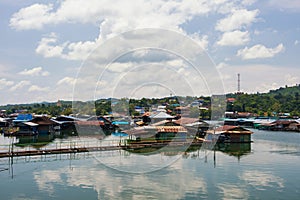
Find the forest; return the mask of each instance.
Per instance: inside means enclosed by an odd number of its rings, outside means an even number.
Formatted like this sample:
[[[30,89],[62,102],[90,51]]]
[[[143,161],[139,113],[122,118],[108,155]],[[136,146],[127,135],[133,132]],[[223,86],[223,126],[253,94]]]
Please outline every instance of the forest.
[[[112,112],[119,112],[128,113],[132,116],[140,115],[140,113],[136,111],[136,107],[142,107],[144,111],[148,111],[152,108],[159,105],[166,105],[167,109],[174,114],[175,108],[180,106],[182,107],[186,106],[190,107],[190,113],[191,117],[199,116],[199,108],[190,106],[193,102],[198,101],[201,108],[208,108],[201,110],[200,117],[204,119],[209,119],[211,110],[211,98],[202,96],[198,97],[190,97],[192,96],[183,97],[171,96],[173,97],[158,98],[126,99],[115,99],[111,98],[107,99],[100,99],[95,101],[81,102],[76,102],[59,100],[58,102],[48,102],[25,104],[6,105],[0,106],[0,110],[7,115],[20,112],[40,114],[47,114],[52,116],[76,114],[101,115],[106,115]],[[226,111],[237,112],[248,112],[258,116],[277,116],[288,113],[292,116],[300,116],[300,85],[290,87],[286,86],[275,90],[271,90],[267,93],[257,93],[253,94],[241,93],[231,93],[226,95],[226,98],[234,98],[234,101],[226,101]]]
[[[232,103],[227,103],[227,111],[248,112],[254,113],[260,116],[276,116],[280,115],[284,113],[290,113],[291,116],[300,116],[300,84],[295,86],[291,87],[286,86],[285,88],[281,87],[281,88],[275,90],[271,90],[267,93],[263,93],[249,94],[245,93],[239,94],[227,94],[227,97],[231,97],[236,99],[236,101]]]

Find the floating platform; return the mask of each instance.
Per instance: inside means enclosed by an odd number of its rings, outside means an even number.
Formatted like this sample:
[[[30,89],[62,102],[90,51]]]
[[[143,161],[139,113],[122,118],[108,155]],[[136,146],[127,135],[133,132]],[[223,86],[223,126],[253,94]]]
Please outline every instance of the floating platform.
[[[23,151],[9,152],[0,152],[0,158],[9,157],[28,156],[40,155],[53,154],[60,154],[77,153],[86,152],[101,151],[105,151],[118,150],[122,149],[122,146],[106,146],[104,147],[86,147],[70,148],[54,149],[36,150]]]
[[[200,145],[202,144],[202,142],[196,141],[194,142],[148,142],[150,143],[144,142],[134,142],[130,144],[126,145],[114,146],[107,146],[85,147],[75,147],[71,148],[51,149],[30,150],[22,151],[21,150],[10,152],[0,152],[0,158],[9,157],[31,156],[39,155],[56,154],[80,153],[86,152],[103,151],[124,150],[132,150],[146,148],[152,147],[155,148],[160,148],[166,146],[173,146],[173,147]]]

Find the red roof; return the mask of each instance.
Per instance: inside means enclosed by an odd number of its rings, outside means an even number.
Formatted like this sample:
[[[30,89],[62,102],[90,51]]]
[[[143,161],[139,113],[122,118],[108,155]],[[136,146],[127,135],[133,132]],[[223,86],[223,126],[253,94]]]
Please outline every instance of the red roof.
[[[229,125],[226,125],[219,127],[214,130],[216,131],[227,131],[237,128],[238,126]]]
[[[77,126],[78,125],[87,126],[97,126],[104,125],[106,124],[102,121],[94,120],[96,121],[76,121]]]
[[[233,102],[237,100],[234,98],[227,98],[227,102]]]
[[[52,125],[56,123],[54,122],[47,117],[45,116],[41,116],[43,117],[37,117],[29,121],[40,125]]]
[[[183,117],[175,121],[175,123],[181,125],[179,124],[184,124],[182,125],[187,124],[191,124],[197,122],[199,122],[199,119],[197,118],[193,118]]]
[[[235,135],[236,133],[243,134],[250,134],[254,133],[249,130],[239,126],[225,125],[220,127],[219,127],[212,131],[217,132],[224,132],[230,134],[234,133]]]
[[[146,112],[141,116],[150,116],[151,115],[150,112]]]

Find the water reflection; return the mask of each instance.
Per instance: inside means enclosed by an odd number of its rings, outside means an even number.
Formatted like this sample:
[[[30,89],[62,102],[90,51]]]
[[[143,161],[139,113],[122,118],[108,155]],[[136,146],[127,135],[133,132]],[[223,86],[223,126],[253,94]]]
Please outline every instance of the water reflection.
[[[169,168],[162,169],[161,171],[149,174],[133,174],[123,173],[103,167],[102,165],[97,165],[92,168],[88,168],[83,166],[78,167],[74,167],[72,171],[66,167],[54,170],[43,170],[34,173],[34,178],[38,185],[40,191],[45,192],[49,194],[53,194],[54,188],[58,188],[61,185],[83,188],[92,188],[98,193],[98,199],[159,199],[183,199],[187,193],[197,191],[203,195],[207,194],[207,186],[203,177],[194,175],[194,171],[189,171],[183,174],[181,171],[184,167],[184,162],[180,160]]]
[[[209,162],[205,164],[204,160],[194,159],[198,157],[201,146],[195,147],[191,147],[184,153],[173,148],[163,149],[169,151],[160,151],[159,156],[163,159],[174,156],[180,156],[181,158],[171,165],[154,172],[137,174],[118,171],[100,164],[97,160],[88,160],[88,166],[79,164],[74,160],[72,168],[66,166],[62,168],[58,168],[53,170],[46,169],[38,172],[34,172],[34,178],[40,191],[46,192],[50,195],[54,193],[56,188],[63,184],[68,186],[93,189],[98,195],[98,199],[109,199],[113,198],[128,199],[184,199],[188,196],[207,198],[208,190],[207,181],[205,175],[207,168],[203,172],[198,171],[206,165],[210,165],[212,167],[213,152],[207,152]],[[237,186],[225,184],[217,186],[226,199],[231,197],[238,198],[247,197],[247,192]],[[225,152],[230,154],[230,148],[234,153],[238,152],[238,144],[231,148],[227,144]],[[127,154],[122,154],[125,158],[122,163],[126,165],[125,161],[131,156],[135,156],[134,152]],[[156,159],[154,154],[147,156],[148,163],[144,163],[144,167],[151,163],[151,159]],[[243,153],[245,148],[242,144],[241,146]],[[109,154],[109,158],[113,161],[111,154]],[[114,157],[115,162],[117,162],[118,157]],[[100,154],[105,158],[105,154]],[[100,157],[98,152],[96,156]],[[237,155],[243,155],[242,152]],[[248,145],[246,149],[251,146]],[[188,162],[185,160],[191,160]]]
[[[248,171],[244,171],[240,176],[240,179],[244,181],[248,184],[252,185],[254,187],[258,190],[265,190],[269,188],[276,188],[277,190],[283,188],[284,186],[284,180],[278,176],[273,175],[271,171],[267,171],[251,170],[246,170]]]
[[[246,188],[244,186],[231,184],[229,183],[221,183],[223,184],[218,184],[219,193],[222,195],[222,199],[248,199],[249,197],[249,195]]]
[[[40,135],[26,136],[17,136],[16,138],[17,142],[13,144],[18,147],[22,147],[31,146],[37,149],[39,149],[43,147],[48,145],[49,144],[54,141],[54,134],[38,134]]]
[[[215,150],[220,151],[231,156],[234,156],[238,158],[239,159],[243,156],[245,156],[251,153],[251,143],[219,143],[215,145]]]
[[[278,153],[279,149],[300,152],[299,140],[300,134],[298,136],[297,141],[289,142],[260,139],[261,135],[255,136],[255,132],[252,144],[235,144],[219,145],[213,150],[205,149],[199,146],[192,146],[185,152],[176,151],[176,148],[170,148],[165,151],[159,151],[155,154],[143,155],[124,150],[116,151],[79,153],[75,154],[37,156],[29,158],[21,157],[15,158],[13,166],[15,175],[12,180],[8,175],[8,170],[0,172],[0,181],[1,195],[9,199],[113,199],[298,199],[300,192],[299,181],[300,157],[293,154]],[[107,160],[113,165],[123,165],[131,168],[131,171],[138,171],[153,165],[153,160],[162,162],[175,158],[179,158],[170,165],[150,173],[127,173],[113,169],[101,163],[97,158]],[[0,166],[5,167],[4,163],[0,161]],[[272,137],[273,133],[264,138]],[[142,163],[131,163],[133,161]]]

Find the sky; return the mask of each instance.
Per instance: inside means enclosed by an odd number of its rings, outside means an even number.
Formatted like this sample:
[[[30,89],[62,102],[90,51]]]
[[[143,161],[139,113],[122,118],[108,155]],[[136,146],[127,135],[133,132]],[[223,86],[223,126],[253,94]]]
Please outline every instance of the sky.
[[[241,78],[241,91],[249,93],[264,92],[281,87],[292,86],[300,83],[300,19],[300,0],[193,0],[189,1],[181,0],[99,0],[63,0],[59,1],[15,0],[0,0],[0,25],[1,31],[0,44],[0,105],[9,104],[64,100],[71,100],[81,94],[83,99],[113,97],[137,97],[148,96],[157,97],[167,95],[209,95],[214,93],[216,87],[220,87],[224,93],[237,92],[237,73]],[[193,59],[199,56],[204,59],[203,66],[192,66],[198,62]],[[192,47],[196,43],[203,51]]]

